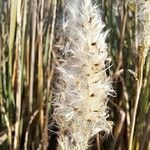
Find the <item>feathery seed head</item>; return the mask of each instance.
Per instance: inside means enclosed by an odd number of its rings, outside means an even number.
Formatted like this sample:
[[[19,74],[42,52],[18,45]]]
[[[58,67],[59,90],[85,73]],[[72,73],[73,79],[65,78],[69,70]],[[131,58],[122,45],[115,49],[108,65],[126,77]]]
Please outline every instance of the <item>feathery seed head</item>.
[[[58,81],[56,86],[55,97],[53,101],[54,111],[53,116],[60,130],[58,141],[59,145],[58,149],[71,150],[83,150],[87,148],[89,139],[99,132],[104,131],[108,133],[111,131],[112,126],[112,122],[107,121],[108,116],[108,110],[107,106],[108,96],[112,95],[113,91],[112,87],[110,83],[110,78],[106,74],[105,62],[108,56],[107,47],[105,40],[108,32],[102,32],[105,25],[102,21],[100,12],[97,6],[92,3],[92,0],[66,0],[66,10],[63,28],[65,36],[68,40],[64,49],[65,61],[57,67],[59,74]]]
[[[139,30],[138,34],[139,40],[138,42],[144,47],[144,53],[143,51],[144,56],[146,56],[148,51],[150,47],[150,0],[146,0],[148,1],[141,1],[137,4],[139,4],[138,16],[139,22]]]

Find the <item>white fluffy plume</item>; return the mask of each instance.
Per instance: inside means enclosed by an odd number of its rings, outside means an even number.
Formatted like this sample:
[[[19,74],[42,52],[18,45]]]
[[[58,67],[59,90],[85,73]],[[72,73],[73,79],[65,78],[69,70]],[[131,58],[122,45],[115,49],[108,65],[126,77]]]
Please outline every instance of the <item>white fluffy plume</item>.
[[[102,21],[101,15],[99,9],[96,5],[92,3],[92,0],[66,0],[66,9],[65,16],[63,24],[63,28],[65,36],[67,40],[66,46],[63,51],[65,56],[63,62],[58,66],[57,70],[59,74],[58,80],[55,84],[57,88],[55,91],[55,95],[53,101],[54,110],[53,117],[57,124],[59,129],[59,139],[58,137],[59,149],[66,150],[84,150],[88,148],[88,142],[90,138],[96,134],[101,131],[109,132],[111,131],[112,123],[106,120],[109,115],[107,106],[108,96],[114,92],[110,83],[110,78],[106,74],[106,68],[105,63],[108,57],[107,46],[105,40],[108,32],[102,32],[105,25]]]
[[[139,45],[143,46],[144,49],[144,53],[143,54],[145,58],[147,55],[147,53],[150,47],[150,0],[144,1],[145,0],[140,0],[138,3],[138,8],[139,6],[138,13],[139,28],[138,33],[138,39]]]

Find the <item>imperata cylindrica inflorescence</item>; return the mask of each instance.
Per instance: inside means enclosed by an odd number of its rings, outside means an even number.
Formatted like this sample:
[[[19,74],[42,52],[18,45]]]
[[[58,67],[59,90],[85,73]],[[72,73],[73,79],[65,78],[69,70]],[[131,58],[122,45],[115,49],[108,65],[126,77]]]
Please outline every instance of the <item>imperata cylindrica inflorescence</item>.
[[[53,102],[54,110],[53,117],[59,129],[58,142],[58,149],[67,150],[83,150],[87,149],[89,145],[88,143],[89,139],[101,131],[110,132],[112,127],[112,122],[107,120],[108,116],[109,117],[107,105],[108,100],[108,96],[113,94],[114,92],[112,88],[110,77],[106,73],[106,61],[108,57],[107,45],[105,41],[108,32],[103,31],[105,25],[102,19],[101,13],[97,5],[93,4],[92,0],[66,0],[65,7],[66,7],[63,20],[63,33],[66,39],[65,47],[63,50],[63,60],[57,67],[58,76],[55,84],[55,88]]]

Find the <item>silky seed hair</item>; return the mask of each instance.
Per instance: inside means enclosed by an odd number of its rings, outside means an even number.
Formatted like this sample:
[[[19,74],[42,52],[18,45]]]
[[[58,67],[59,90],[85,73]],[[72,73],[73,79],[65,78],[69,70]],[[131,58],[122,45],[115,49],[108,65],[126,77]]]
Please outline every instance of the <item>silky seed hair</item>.
[[[146,0],[140,0],[142,1],[138,1],[138,44],[142,49],[143,51],[142,52],[144,57],[146,57],[150,47],[150,0],[144,1]]]
[[[55,82],[55,86],[53,102],[54,111],[53,114],[53,118],[57,125],[59,129],[58,136],[58,150],[86,150],[89,146],[88,141],[95,135],[101,131],[108,133],[112,130],[112,122],[107,120],[109,116],[107,104],[109,96],[113,96],[114,92],[111,83],[111,79],[106,73],[107,69],[105,63],[108,57],[107,45],[105,41],[108,32],[104,32],[103,30],[105,26],[104,22],[102,20],[101,13],[97,5],[93,4],[92,0],[66,0],[65,5],[65,11],[63,21],[63,33],[66,41],[61,62],[57,67],[58,76]]]

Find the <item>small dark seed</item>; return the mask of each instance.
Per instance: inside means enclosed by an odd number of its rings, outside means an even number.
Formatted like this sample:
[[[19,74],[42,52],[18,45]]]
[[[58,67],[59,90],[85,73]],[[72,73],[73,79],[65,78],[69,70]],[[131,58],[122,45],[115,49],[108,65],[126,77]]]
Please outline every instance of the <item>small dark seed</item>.
[[[79,108],[74,108],[74,111],[77,111],[78,109]]]
[[[96,110],[94,110],[94,112],[99,112]]]
[[[95,46],[96,44],[96,42],[94,42],[90,45]]]
[[[86,120],[89,122],[91,122],[91,119]]]
[[[92,19],[90,16],[89,23],[91,23]]]
[[[90,97],[94,97],[96,95],[94,93],[90,95]]]
[[[64,130],[64,135],[68,135],[69,131],[68,133],[68,130]]]
[[[99,66],[99,64],[94,64],[94,66]]]
[[[77,87],[79,85],[79,81],[76,81]]]

